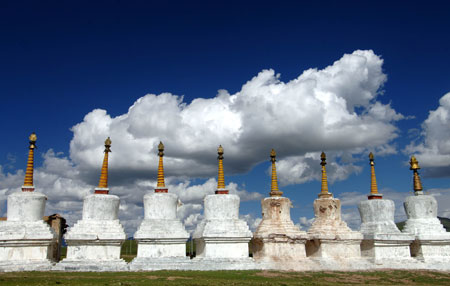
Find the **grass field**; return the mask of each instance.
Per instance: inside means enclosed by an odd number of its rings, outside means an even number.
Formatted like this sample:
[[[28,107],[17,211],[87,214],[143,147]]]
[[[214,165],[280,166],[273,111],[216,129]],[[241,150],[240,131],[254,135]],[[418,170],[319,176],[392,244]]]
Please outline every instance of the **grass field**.
[[[423,271],[385,271],[363,272],[287,272],[265,271],[210,271],[206,272],[192,271],[156,271],[154,272],[127,272],[103,273],[47,272],[0,273],[0,285],[4,286],[15,285],[25,285],[29,286],[36,285],[119,285],[123,286],[146,285],[281,285],[388,285],[450,285],[450,273]]]

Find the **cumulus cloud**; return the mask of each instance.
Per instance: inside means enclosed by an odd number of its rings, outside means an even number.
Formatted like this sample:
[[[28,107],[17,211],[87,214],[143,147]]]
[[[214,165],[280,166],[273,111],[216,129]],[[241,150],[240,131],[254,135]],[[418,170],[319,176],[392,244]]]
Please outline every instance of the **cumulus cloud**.
[[[422,139],[417,142],[413,142],[407,147],[406,152],[411,155],[415,154],[421,166],[424,167],[424,175],[432,177],[448,177],[450,173],[450,92],[441,97],[439,101],[439,107],[435,110],[430,111],[427,119],[421,124],[421,131]]]
[[[130,181],[156,176],[157,145],[161,139],[166,145],[165,163],[167,175],[179,177],[212,177],[216,171],[216,148],[221,143],[225,148],[225,170],[228,174],[248,172],[255,165],[265,160],[265,155],[273,146],[280,155],[281,174],[285,184],[298,183],[312,179],[317,168],[312,166],[312,160],[317,157],[317,152],[324,150],[334,151],[343,150],[361,152],[368,148],[383,147],[393,153],[390,143],[398,134],[394,122],[404,118],[389,105],[376,100],[386,79],[382,69],[383,60],[371,51],[358,50],[343,57],[324,69],[309,69],[293,80],[286,82],[280,81],[280,75],[271,70],[264,70],[243,85],[239,92],[230,95],[226,90],[220,90],[216,97],[206,99],[198,98],[186,104],[181,96],[165,93],[159,95],[149,94],[137,100],[129,109],[127,113],[113,118],[104,110],[97,109],[86,115],[83,121],[72,128],[74,135],[70,147],[70,157],[91,184],[96,178],[92,171],[96,169],[102,154],[102,142],[109,135],[113,141],[113,155],[111,159],[111,173],[116,183],[126,180]],[[336,166],[336,179],[345,179],[351,172],[356,172],[360,169],[349,164],[340,168]],[[291,171],[283,176],[286,169]],[[292,175],[292,170],[298,171]]]

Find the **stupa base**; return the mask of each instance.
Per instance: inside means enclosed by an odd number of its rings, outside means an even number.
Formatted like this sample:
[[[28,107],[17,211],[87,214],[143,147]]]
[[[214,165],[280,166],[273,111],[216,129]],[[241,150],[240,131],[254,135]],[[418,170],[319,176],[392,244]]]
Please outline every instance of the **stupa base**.
[[[341,260],[344,259],[352,259],[361,257],[361,248],[360,250],[361,239],[357,239],[350,240],[322,239],[317,239],[309,240],[306,244],[306,253],[308,257],[319,258],[325,258]]]
[[[383,263],[386,261],[391,261],[393,260],[398,261],[409,260],[411,259],[410,246],[414,239],[415,238],[411,235],[399,233],[400,234],[386,234],[364,235],[364,239],[361,244],[361,255],[370,259],[376,263]]]

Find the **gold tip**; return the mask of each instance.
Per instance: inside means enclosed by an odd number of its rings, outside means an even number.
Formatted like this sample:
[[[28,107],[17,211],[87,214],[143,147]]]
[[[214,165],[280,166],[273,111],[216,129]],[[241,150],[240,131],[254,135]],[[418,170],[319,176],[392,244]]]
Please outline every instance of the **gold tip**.
[[[272,164],[273,163],[276,161],[276,151],[273,149],[272,148],[270,155]]]
[[[372,152],[370,152],[369,157],[370,164],[371,168],[371,180],[370,191],[371,195],[376,195],[378,194],[378,190],[377,185],[374,164],[374,156]]]
[[[163,164],[164,146],[162,142],[160,142],[158,146],[159,163],[158,167],[157,180],[157,188],[164,188],[165,186],[164,169]]]
[[[271,187],[270,196],[273,197],[278,197],[282,196],[283,192],[280,191],[278,187],[277,177],[276,166],[275,161],[276,163],[276,153],[274,149],[272,149],[270,153],[271,160],[272,164],[272,168]]]
[[[333,196],[329,193],[328,188],[327,176],[326,169],[325,164],[326,166],[326,155],[323,151],[321,154],[321,161],[320,165],[322,166],[322,172],[321,187],[321,191],[319,195],[319,198],[325,198]]]
[[[410,162],[410,166],[411,164],[410,170],[413,170],[413,185],[414,191],[418,194],[422,193],[421,191],[423,190],[419,174],[418,173],[418,169],[420,169],[419,163],[415,157],[416,156],[412,156]]]
[[[218,152],[218,161],[219,159],[218,166],[218,189],[225,189],[225,184],[223,166],[223,161],[224,157],[223,156],[224,152],[224,148],[220,145],[217,150]]]
[[[158,155],[159,156],[161,157],[164,156],[164,144],[160,141],[159,145],[158,146],[158,152],[159,150]]]
[[[111,152],[111,149],[110,149],[112,142],[109,136],[105,141],[104,143],[105,149],[104,153],[105,152]]]
[[[34,149],[36,146],[35,144],[37,140],[37,137],[35,132],[34,132],[29,136],[29,140],[30,148]]]
[[[321,164],[322,166],[326,165],[326,155],[323,151],[321,154]]]
[[[104,158],[102,166],[100,178],[98,186],[98,188],[108,188],[108,153],[112,151],[110,149],[112,142],[109,136],[105,141],[104,143],[105,148],[104,153]]]
[[[410,170],[416,170],[420,169],[420,167],[416,158],[414,157],[416,156],[412,156],[410,160]]]

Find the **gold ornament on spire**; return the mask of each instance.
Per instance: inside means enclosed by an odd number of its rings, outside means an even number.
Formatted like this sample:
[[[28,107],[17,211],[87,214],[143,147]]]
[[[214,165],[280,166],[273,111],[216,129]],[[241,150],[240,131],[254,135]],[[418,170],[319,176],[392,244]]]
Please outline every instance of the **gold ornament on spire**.
[[[328,185],[327,178],[326,169],[325,165],[327,164],[326,161],[326,155],[323,151],[321,154],[321,163],[320,163],[322,171],[321,187],[321,191],[319,195],[317,196],[320,198],[328,198],[332,197],[332,195],[328,190]]]
[[[162,142],[160,142],[158,146],[158,151],[159,161],[157,179],[157,187],[155,190],[155,192],[168,192],[168,190],[165,186],[164,171],[163,161],[164,151],[164,146]]]
[[[369,157],[370,164],[371,168],[371,177],[370,194],[368,197],[368,199],[380,199],[382,198],[382,194],[379,194],[378,191],[376,179],[374,164],[374,156],[372,152],[370,152]]]
[[[109,193],[108,184],[108,153],[112,151],[110,149],[112,142],[109,136],[105,141],[104,159],[103,161],[100,178],[98,186],[95,190],[96,195],[97,194],[107,194]]]
[[[420,168],[419,164],[415,156],[412,156],[410,160],[410,170],[413,170],[413,181],[414,191],[416,195],[422,195],[423,193],[422,189],[423,190],[420,178],[418,172],[418,171]]]
[[[218,184],[217,189],[215,193],[218,194],[228,194],[228,190],[225,189],[224,171],[223,168],[223,161],[224,157],[223,156],[224,152],[224,148],[220,145],[217,150],[218,154]]]
[[[276,168],[276,163],[275,165],[276,159],[276,153],[274,149],[272,149],[270,154],[272,165],[271,187],[270,196],[273,197],[278,197],[282,196],[283,192],[280,191],[278,187],[277,177]]]
[[[22,186],[22,191],[26,191],[30,192],[34,191],[33,172],[34,174],[34,149],[36,148],[36,144],[37,138],[36,134],[33,132],[29,137],[29,150],[27,164],[23,188]]]

